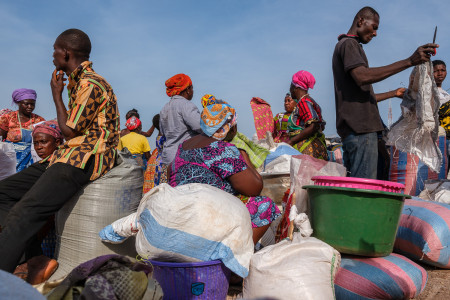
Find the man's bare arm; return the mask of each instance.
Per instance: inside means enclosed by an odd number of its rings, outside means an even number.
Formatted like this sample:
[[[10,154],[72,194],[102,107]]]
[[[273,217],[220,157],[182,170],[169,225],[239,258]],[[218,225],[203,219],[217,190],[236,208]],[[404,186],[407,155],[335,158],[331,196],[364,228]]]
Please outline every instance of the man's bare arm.
[[[386,66],[380,67],[369,68],[364,66],[360,66],[355,68],[350,71],[352,77],[358,86],[364,86],[362,85],[372,84],[383,80],[408,68],[422,63],[428,61],[430,58],[430,54],[434,52],[438,45],[430,43],[419,47],[409,58],[402,60]]]

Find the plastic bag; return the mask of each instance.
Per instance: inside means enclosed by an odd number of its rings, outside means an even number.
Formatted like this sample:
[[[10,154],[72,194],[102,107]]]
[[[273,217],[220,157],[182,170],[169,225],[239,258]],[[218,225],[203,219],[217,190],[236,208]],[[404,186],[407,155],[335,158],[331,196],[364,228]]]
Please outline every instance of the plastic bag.
[[[438,114],[440,101],[437,87],[434,81],[433,72],[433,68],[430,61],[415,67],[410,76],[409,86],[403,98],[401,105],[402,115],[398,121],[393,124],[387,135],[387,145],[391,145],[402,151],[417,155],[421,161],[435,172],[439,172],[440,167],[442,163],[442,153],[435,143],[438,137],[439,127],[439,118]]]
[[[13,144],[10,143],[0,142],[0,180],[1,180],[10,176],[16,173],[16,155]]]

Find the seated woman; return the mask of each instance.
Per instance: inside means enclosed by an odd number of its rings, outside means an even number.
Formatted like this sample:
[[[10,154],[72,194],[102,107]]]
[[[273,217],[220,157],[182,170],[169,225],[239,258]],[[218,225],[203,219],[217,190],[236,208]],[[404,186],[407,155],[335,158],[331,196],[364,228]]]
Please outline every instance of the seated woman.
[[[238,150],[235,146],[229,143],[237,132],[235,109],[223,102],[206,106],[201,113],[200,125],[203,133],[187,140],[179,145],[175,158],[169,168],[169,184],[174,187],[180,185],[192,183],[201,183],[208,184],[235,195],[245,195],[239,197],[245,199],[245,203],[251,216],[253,232],[253,240],[255,244],[263,235],[272,221],[280,215],[280,211],[270,198],[259,195],[263,187],[263,180],[251,163],[247,154],[243,151]]]
[[[288,123],[290,115],[294,110],[297,104],[292,98],[290,93],[287,93],[284,100],[284,104],[285,112],[283,113],[278,113],[274,118],[274,131],[272,135],[275,143],[286,142],[284,143],[289,143]]]
[[[292,97],[297,103],[297,105],[289,118],[288,127],[290,139],[288,143],[302,153],[319,159],[328,160],[327,148],[326,147],[325,136],[322,132],[326,124],[321,115],[321,108],[313,98],[309,96],[308,89],[314,87],[315,79],[311,73],[302,70],[293,75],[290,90]]]
[[[17,164],[16,168],[17,172],[22,170],[29,166],[32,162],[31,149],[33,125],[45,120],[45,119],[33,113],[35,106],[37,96],[35,91],[31,89],[18,89],[13,92],[12,97],[13,102],[18,105],[18,110],[7,113],[0,116],[0,135],[5,141],[13,143],[16,152]]]
[[[41,245],[42,241],[47,234],[54,226],[54,217],[48,219],[48,221],[28,245],[25,251],[25,262],[19,265],[14,273],[17,276],[25,280],[31,284],[38,284],[44,282],[51,276],[58,266],[57,261],[43,255]],[[42,122],[35,125],[32,134],[35,151],[42,160],[33,164],[28,168],[46,168],[48,165],[52,154],[63,141],[63,137],[56,120]],[[7,188],[15,189],[12,186]]]
[[[127,120],[134,116],[139,119],[140,119],[140,116],[137,110],[133,108],[134,109],[132,109],[126,113],[126,120]],[[150,137],[153,133],[155,128],[154,123],[153,126],[147,131],[146,132],[141,130],[142,131],[138,132],[140,134],[146,137]],[[120,137],[124,136],[130,133],[129,129],[127,128],[123,129],[122,129],[120,133]]]
[[[151,149],[147,138],[140,134],[142,128],[142,124],[140,120],[134,116],[128,119],[125,125],[130,132],[130,133],[126,135],[121,137],[119,141],[118,148],[120,150],[127,148],[136,160],[141,167],[145,170],[147,161],[150,157],[150,151]]]

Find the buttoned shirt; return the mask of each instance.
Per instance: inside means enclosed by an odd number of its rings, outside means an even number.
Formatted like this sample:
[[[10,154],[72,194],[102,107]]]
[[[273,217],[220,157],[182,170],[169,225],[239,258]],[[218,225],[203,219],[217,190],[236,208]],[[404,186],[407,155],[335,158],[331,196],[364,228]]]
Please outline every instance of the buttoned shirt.
[[[92,63],[86,60],[72,72],[69,78],[69,83],[67,87],[69,97],[67,126],[81,134],[69,140],[68,140],[55,151],[50,159],[50,166],[55,163],[59,162],[66,163],[78,168],[84,169],[88,160],[93,156],[95,162],[94,171],[90,179],[94,180],[105,174],[114,166],[116,155],[116,150],[119,140],[119,115],[117,105],[117,99],[109,83],[92,69]]]
[[[163,108],[160,113],[160,127],[162,135],[164,135],[166,139],[163,150],[161,163],[165,164],[170,164],[175,157],[179,144],[188,139],[202,132],[200,125],[200,113],[195,104],[183,97],[175,94],[171,99]]]

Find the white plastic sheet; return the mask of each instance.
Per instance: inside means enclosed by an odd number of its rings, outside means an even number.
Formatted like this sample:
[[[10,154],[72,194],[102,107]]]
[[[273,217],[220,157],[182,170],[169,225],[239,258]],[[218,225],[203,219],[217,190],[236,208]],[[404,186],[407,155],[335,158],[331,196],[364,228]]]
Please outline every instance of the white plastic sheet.
[[[409,86],[403,98],[401,105],[402,114],[400,118],[391,128],[387,135],[387,144],[395,146],[399,150],[417,155],[432,171],[438,172],[442,163],[442,154],[436,143],[438,137],[439,117],[438,119],[439,102],[439,94],[434,80],[432,63],[430,61],[415,67],[410,76]]]
[[[13,144],[10,143],[0,142],[0,180],[1,180],[10,176],[16,173],[16,155]]]

